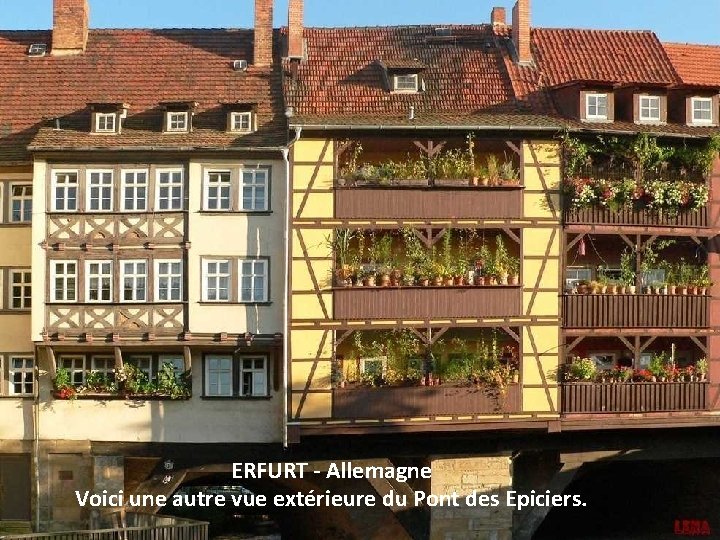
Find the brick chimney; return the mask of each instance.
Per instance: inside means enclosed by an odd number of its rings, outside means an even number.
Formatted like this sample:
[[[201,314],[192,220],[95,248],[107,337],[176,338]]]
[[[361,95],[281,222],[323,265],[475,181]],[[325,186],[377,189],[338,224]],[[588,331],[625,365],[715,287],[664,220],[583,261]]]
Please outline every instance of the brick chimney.
[[[503,7],[493,7],[491,14],[491,23],[493,26],[498,25],[506,25],[506,9]]]
[[[52,55],[70,55],[84,53],[88,38],[89,12],[88,0],[54,0],[53,11]]]
[[[512,39],[516,50],[518,63],[523,64],[528,64],[532,63],[531,43],[530,18],[531,14],[530,5],[530,0],[518,0],[513,9],[512,16]]]
[[[255,17],[254,40],[254,65],[259,66],[271,66],[273,59],[273,0],[255,0]]]
[[[304,0],[289,0],[288,29],[288,52],[287,56],[292,59],[300,59],[304,58],[304,43],[303,39],[304,25],[303,20],[304,4]]]

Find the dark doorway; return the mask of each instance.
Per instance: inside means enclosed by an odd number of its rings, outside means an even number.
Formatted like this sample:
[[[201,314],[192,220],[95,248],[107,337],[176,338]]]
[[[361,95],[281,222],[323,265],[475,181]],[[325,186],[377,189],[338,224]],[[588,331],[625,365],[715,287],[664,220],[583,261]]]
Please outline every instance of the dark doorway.
[[[30,455],[0,455],[0,520],[11,521],[31,521],[31,488]]]

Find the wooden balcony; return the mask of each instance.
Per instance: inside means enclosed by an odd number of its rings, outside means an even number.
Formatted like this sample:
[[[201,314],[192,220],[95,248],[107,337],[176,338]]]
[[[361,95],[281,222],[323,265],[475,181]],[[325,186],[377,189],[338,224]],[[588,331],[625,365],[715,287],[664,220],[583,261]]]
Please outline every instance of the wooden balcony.
[[[695,229],[709,227],[708,212],[707,207],[696,210],[679,212],[675,215],[629,209],[614,211],[608,208],[591,207],[579,209],[567,209],[564,214],[564,224],[569,225],[614,225],[667,228],[690,228]]]
[[[485,388],[441,386],[431,387],[390,387],[372,388],[366,387],[333,389],[332,419],[378,419],[401,418],[424,416],[444,416],[482,414],[494,414],[519,412],[521,408],[521,387],[517,384],[510,384],[504,399],[495,396]]]
[[[339,288],[334,290],[334,319],[341,320],[411,319],[429,320],[433,319],[456,318],[510,317],[521,315],[521,286],[461,286],[459,287],[363,287]]]
[[[561,385],[563,413],[636,413],[659,412],[699,411],[708,409],[708,382],[644,382],[630,383],[565,383]]]
[[[84,334],[89,334],[98,337],[114,334],[130,337],[150,333],[160,336],[176,336],[185,331],[185,304],[161,304],[143,303],[141,304],[47,304],[46,309],[46,332],[51,336],[56,334],[66,337],[78,337]]]
[[[639,294],[633,295],[617,294],[573,294],[563,296],[563,326],[568,328],[706,328],[709,323],[709,314],[710,296],[690,295],[653,295]]]
[[[412,185],[402,185],[402,181],[390,186],[368,185],[335,188],[335,217],[341,219],[509,219],[522,217],[522,186],[471,186],[468,181],[438,181],[435,186],[429,188],[427,180],[422,186],[415,181]]]

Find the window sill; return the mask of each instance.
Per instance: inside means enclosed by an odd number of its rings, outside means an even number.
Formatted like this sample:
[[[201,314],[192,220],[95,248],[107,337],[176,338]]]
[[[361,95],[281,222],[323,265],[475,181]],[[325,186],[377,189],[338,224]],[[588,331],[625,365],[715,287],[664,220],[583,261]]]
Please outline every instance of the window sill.
[[[265,211],[258,211],[236,210],[200,210],[197,214],[206,215],[231,215],[268,216],[273,214],[273,211],[269,210]]]
[[[0,395],[0,400],[14,400],[12,399],[18,400],[29,401],[34,400],[34,396],[32,395]]]
[[[197,304],[204,306],[271,306],[274,302],[233,302],[211,301],[201,301]]]
[[[0,223],[0,227],[13,228],[27,228],[32,226],[32,225],[31,221],[25,221],[23,222],[6,222]]]
[[[206,396],[205,395],[201,396],[201,400],[214,401],[268,401],[272,399],[272,396],[210,396]]]
[[[0,315],[27,315],[31,313],[31,309],[4,309],[0,310]]]

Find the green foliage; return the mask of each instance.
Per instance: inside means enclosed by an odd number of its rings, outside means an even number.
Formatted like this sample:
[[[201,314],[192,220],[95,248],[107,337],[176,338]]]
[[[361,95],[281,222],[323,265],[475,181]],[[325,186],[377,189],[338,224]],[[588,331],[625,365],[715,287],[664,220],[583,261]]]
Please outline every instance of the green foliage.
[[[107,393],[113,393],[117,392],[118,388],[114,378],[107,375],[107,374],[96,371],[92,371],[86,376],[85,386],[90,392]]]
[[[188,373],[181,374],[177,372],[176,368],[172,363],[166,362],[161,367],[158,373],[157,382],[157,393],[175,399],[180,399],[188,397],[190,393],[189,386]]]
[[[662,377],[666,375],[667,368],[670,363],[670,358],[666,353],[662,352],[661,353],[653,354],[652,358],[648,366],[648,370],[653,376],[658,377]]]
[[[621,255],[620,265],[621,277],[622,283],[627,286],[633,286],[636,282],[636,257],[634,251],[626,248]]]
[[[58,368],[53,382],[53,388],[57,391],[73,387],[70,371],[66,368]]]
[[[590,381],[594,379],[597,373],[597,367],[593,360],[589,358],[575,358],[567,367],[567,375],[570,380],[575,381]]]
[[[695,367],[696,372],[701,375],[706,375],[708,372],[709,366],[708,362],[706,358],[701,358],[696,362]]]

